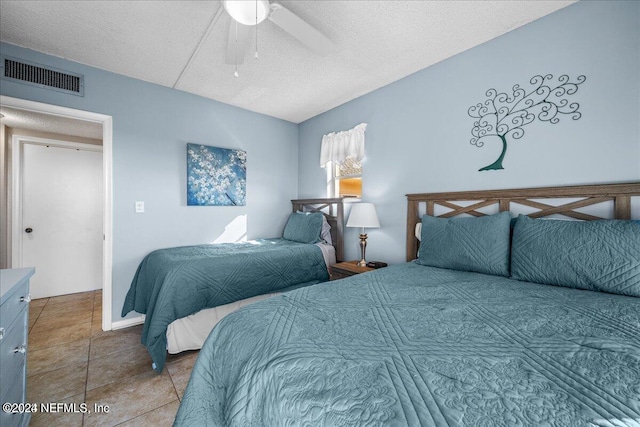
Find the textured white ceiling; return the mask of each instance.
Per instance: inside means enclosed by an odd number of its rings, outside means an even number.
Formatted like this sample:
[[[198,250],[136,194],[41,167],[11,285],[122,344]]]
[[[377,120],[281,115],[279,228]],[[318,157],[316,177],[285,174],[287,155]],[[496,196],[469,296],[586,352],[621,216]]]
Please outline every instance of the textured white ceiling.
[[[4,116],[1,120],[4,125],[15,128],[26,129],[34,131],[45,132],[99,140],[102,140],[102,124],[94,122],[47,114],[1,106],[0,111]]]
[[[224,11],[219,0],[203,1],[14,1],[0,0],[0,40],[136,78],[196,94],[250,110],[298,123],[362,95],[489,40],[568,5],[576,0],[536,1],[453,1],[351,0],[279,1],[286,7],[323,33],[335,43],[336,49],[326,57],[315,54],[267,19],[258,26],[259,60],[254,60],[255,34],[252,29],[251,51],[240,68],[240,78],[233,77],[234,66],[225,64],[225,48],[230,17]]]

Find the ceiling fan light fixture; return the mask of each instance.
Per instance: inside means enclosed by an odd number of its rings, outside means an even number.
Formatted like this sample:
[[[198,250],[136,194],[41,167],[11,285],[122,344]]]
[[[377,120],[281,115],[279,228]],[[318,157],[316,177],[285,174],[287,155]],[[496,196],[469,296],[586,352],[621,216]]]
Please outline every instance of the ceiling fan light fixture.
[[[256,25],[262,22],[268,17],[270,11],[269,0],[223,0],[223,5],[228,14],[239,23],[247,26]]]

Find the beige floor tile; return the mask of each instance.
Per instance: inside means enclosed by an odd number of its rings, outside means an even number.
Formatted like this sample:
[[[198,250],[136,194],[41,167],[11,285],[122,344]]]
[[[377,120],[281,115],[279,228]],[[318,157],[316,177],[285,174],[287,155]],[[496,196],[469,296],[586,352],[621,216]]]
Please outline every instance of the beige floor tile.
[[[92,338],[96,338],[102,336],[108,335],[112,331],[103,331],[101,322],[92,322],[91,329],[91,334]]]
[[[42,299],[34,300],[29,303],[29,332],[36,322],[45,306],[49,298]]]
[[[185,351],[175,354],[173,354],[167,353],[167,356],[166,363],[170,363],[178,361],[184,358],[190,357],[194,354],[196,354],[196,358],[200,350],[195,350],[193,351]]]
[[[118,427],[146,427],[150,426],[159,427],[172,427],[180,402],[177,400],[175,401],[128,421],[118,425]]]
[[[94,318],[91,325],[91,335],[93,339],[101,338],[101,340],[96,341],[97,345],[105,345],[105,343],[101,343],[102,340],[107,339],[104,337],[110,337],[115,334],[122,333],[117,330],[115,331],[102,331],[102,320]],[[110,349],[112,350],[107,349],[107,351],[114,351],[118,349]],[[139,335],[138,343],[140,341],[141,334]],[[111,339],[115,339],[113,336]]]
[[[33,318],[37,319],[38,317],[41,313],[44,308],[44,304],[42,305],[33,305],[33,303],[29,303],[29,315],[30,319]]]
[[[152,369],[152,360],[143,344],[138,344],[137,346],[114,352],[104,356],[91,359],[89,363],[87,382],[87,390],[91,390],[105,385],[111,383],[120,383],[129,378],[145,372],[150,372]]]
[[[85,392],[86,379],[87,373],[87,364],[69,366],[61,368],[38,375],[28,376],[27,381],[27,400],[30,402],[57,402],[70,396],[74,396]]]
[[[199,352],[192,351],[194,352],[187,352],[187,355],[179,360],[168,363],[165,366],[169,373],[176,389],[179,398],[182,399],[185,390],[194,364],[197,358]]]
[[[51,304],[49,303],[45,306],[40,315],[41,317],[64,316],[70,313],[87,312],[93,313],[93,299],[83,299],[79,300],[58,303],[56,304]]]
[[[140,416],[177,400],[177,395],[166,369],[161,375],[151,371],[91,390],[86,392],[86,401],[90,408],[95,404],[107,405],[110,412],[100,414],[92,413],[85,416],[84,426],[113,426]]]
[[[93,301],[93,318],[91,322],[91,335],[96,335],[97,332],[102,332],[102,290],[96,292]]]
[[[83,292],[53,297],[50,298],[48,305],[54,305],[76,301],[89,300],[93,300],[94,296],[94,291],[90,291],[88,292]]]
[[[50,347],[39,350],[30,350],[28,353],[28,376],[39,375],[65,366],[74,365],[76,366],[88,363],[89,346],[90,342],[89,338],[57,346]]]
[[[32,415],[29,427],[51,427],[55,426],[76,427],[82,427],[83,421],[83,416],[80,404],[84,403],[84,393],[73,396],[60,400],[57,402],[46,402],[49,403],[65,403],[69,405],[58,409],[63,409],[59,412],[52,412],[44,413],[40,411]],[[70,405],[74,403],[75,406]]]
[[[29,316],[29,330],[30,332],[32,327],[33,327],[37,320],[38,316],[31,316],[31,313]]]
[[[30,351],[38,350],[49,347],[61,345],[67,343],[78,341],[90,337],[91,325],[87,323],[88,324],[69,326],[56,329],[36,332],[32,331],[29,335],[29,341]]]
[[[141,341],[142,325],[115,331],[103,331],[92,338],[92,342],[90,352],[90,359],[96,357],[101,357],[113,352],[128,348],[140,346]]]
[[[70,312],[63,316],[39,317],[32,330],[34,333],[71,326],[76,326],[89,323],[92,319],[92,312],[81,311],[79,312]]]
[[[41,308],[45,306],[49,300],[49,298],[41,298],[39,299],[35,299],[31,300],[29,304],[30,308]]]
[[[58,402],[79,405],[86,402],[89,410],[93,411],[93,403],[109,405],[109,413],[84,415],[84,425],[96,425],[155,426],[172,425],[179,406],[179,398],[183,394],[198,352],[186,352],[168,357],[165,371],[158,376],[151,368],[151,360],[146,349],[140,344],[142,325],[118,331],[102,331],[102,290],[35,300],[30,303],[30,322],[28,372],[28,400],[32,402]],[[62,412],[46,414],[38,413],[33,416],[30,426],[83,426],[83,417],[82,413]]]
[[[92,323],[96,324],[94,323],[101,324],[102,322],[102,317],[103,313],[101,309],[94,309],[92,317]]]

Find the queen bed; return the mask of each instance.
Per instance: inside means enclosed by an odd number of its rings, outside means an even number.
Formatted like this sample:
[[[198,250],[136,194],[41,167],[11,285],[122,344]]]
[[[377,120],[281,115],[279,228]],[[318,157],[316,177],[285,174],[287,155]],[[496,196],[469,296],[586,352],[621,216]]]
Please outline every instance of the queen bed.
[[[329,266],[342,258],[343,244],[343,199],[306,199],[292,201],[293,212],[288,219],[282,238],[264,239],[236,243],[189,246],[157,250],[146,256],[139,265],[123,305],[122,317],[132,310],[146,315],[141,340],[150,352],[155,371],[162,372],[168,351],[172,353],[200,348],[208,333],[220,319],[244,305],[291,290],[329,280]]]
[[[544,425],[609,426],[640,425],[640,223],[631,220],[631,197],[640,195],[640,183],[593,186],[408,195],[407,262],[319,286],[306,287],[241,309],[223,319],[211,332],[196,361],[174,425],[232,426],[236,425],[321,426],[354,425],[471,425],[537,426]],[[581,207],[603,203],[617,221],[600,221]],[[511,220],[517,205],[536,208],[537,212]],[[549,221],[535,218],[558,214],[583,221]],[[501,213],[487,216],[483,209],[495,204]],[[552,198],[566,198],[561,206],[547,201]],[[415,235],[416,223],[422,222],[419,242]],[[463,213],[473,217],[449,219]],[[447,212],[438,212],[437,206],[446,206]]]

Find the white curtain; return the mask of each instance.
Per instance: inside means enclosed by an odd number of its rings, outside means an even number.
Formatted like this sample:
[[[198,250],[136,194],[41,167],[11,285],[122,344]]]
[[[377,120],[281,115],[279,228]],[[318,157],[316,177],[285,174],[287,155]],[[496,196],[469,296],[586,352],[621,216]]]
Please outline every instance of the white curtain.
[[[329,161],[340,165],[348,156],[359,162],[365,157],[365,135],[366,123],[362,123],[349,130],[330,133],[323,136],[322,141],[320,160],[321,167],[325,167]]]

